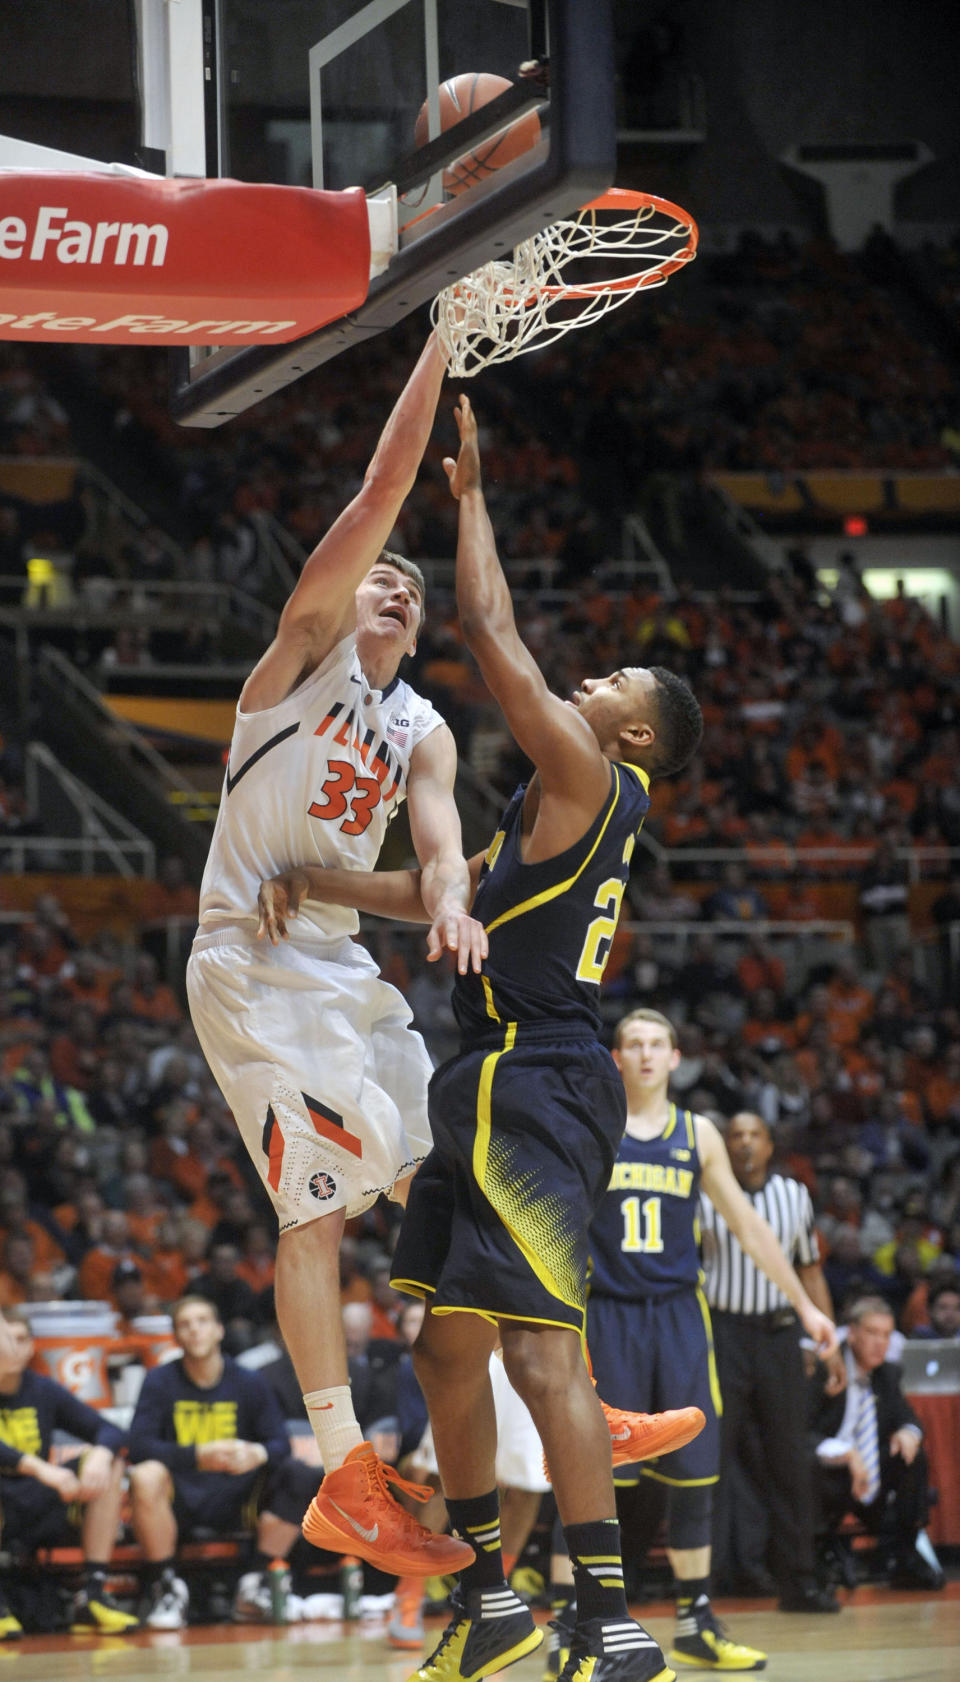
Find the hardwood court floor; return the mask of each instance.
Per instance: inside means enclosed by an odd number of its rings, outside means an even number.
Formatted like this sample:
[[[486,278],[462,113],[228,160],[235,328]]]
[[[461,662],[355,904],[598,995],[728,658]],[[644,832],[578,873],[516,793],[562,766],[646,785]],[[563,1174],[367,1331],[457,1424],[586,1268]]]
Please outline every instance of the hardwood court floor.
[[[420,1661],[419,1655],[392,1652],[385,1643],[383,1621],[362,1626],[345,1638],[340,1624],[299,1625],[278,1633],[256,1627],[215,1626],[187,1631],[141,1634],[129,1639],[61,1636],[28,1638],[0,1646],[0,1682],[6,1673],[11,1682],[165,1682],[169,1678],[189,1678],[196,1682],[235,1682],[258,1674],[267,1682],[407,1682]],[[769,1652],[765,1676],[772,1682],[920,1682],[960,1682],[960,1582],[950,1582],[943,1593],[926,1597],[860,1588],[838,1616],[785,1615],[770,1609],[770,1602],[719,1602],[718,1609],[735,1637]],[[644,1623],[665,1647],[671,1638],[671,1609],[661,1602],[637,1609]],[[543,1649],[501,1674],[511,1682],[541,1682]],[[443,1623],[430,1620],[427,1652],[435,1645]],[[707,1672],[689,1670],[679,1674],[703,1678]]]

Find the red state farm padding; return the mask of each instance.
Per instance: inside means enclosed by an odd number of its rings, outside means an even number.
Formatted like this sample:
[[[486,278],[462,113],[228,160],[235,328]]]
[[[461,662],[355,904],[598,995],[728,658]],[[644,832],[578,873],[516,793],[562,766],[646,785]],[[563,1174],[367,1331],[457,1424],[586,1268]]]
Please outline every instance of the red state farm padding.
[[[369,286],[370,240],[365,196],[359,187],[337,192],[229,181],[162,180],[45,172],[0,172],[0,338],[44,341],[238,345],[296,340],[361,305]]]

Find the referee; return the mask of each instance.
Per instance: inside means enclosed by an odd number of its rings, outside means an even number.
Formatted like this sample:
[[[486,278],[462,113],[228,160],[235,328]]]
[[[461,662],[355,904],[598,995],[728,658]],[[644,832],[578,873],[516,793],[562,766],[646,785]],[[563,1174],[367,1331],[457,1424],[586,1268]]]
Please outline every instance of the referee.
[[[817,1585],[814,1557],[812,1487],[806,1443],[806,1388],[797,1315],[785,1296],[752,1261],[708,1199],[700,1196],[706,1294],[712,1317],[722,1404],[721,1477],[715,1501],[715,1539],[724,1547],[729,1536],[736,1493],[731,1475],[735,1466],[743,1463],[742,1440],[751,1427],[761,1456],[773,1571],[779,1587],[781,1610],[819,1613],[840,1610],[835,1595]],[[810,1195],[802,1183],[768,1169],[774,1145],[768,1127],[758,1115],[741,1111],[730,1120],[725,1140],[735,1177],[758,1213],[767,1221],[815,1305],[832,1318],[832,1303],[822,1271]]]

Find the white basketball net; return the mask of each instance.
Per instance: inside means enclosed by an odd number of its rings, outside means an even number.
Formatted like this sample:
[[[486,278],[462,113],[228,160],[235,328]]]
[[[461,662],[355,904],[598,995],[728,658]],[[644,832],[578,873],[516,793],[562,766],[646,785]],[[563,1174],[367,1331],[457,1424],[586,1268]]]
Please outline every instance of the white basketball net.
[[[514,358],[577,328],[588,326],[632,297],[636,290],[659,286],[696,255],[697,229],[692,219],[679,220],[677,208],[651,197],[627,209],[601,201],[585,208],[573,219],[560,221],[518,245],[510,259],[494,260],[442,291],[432,304],[431,315],[452,376],[471,377],[487,366]],[[597,259],[603,260],[604,278],[597,279]]]

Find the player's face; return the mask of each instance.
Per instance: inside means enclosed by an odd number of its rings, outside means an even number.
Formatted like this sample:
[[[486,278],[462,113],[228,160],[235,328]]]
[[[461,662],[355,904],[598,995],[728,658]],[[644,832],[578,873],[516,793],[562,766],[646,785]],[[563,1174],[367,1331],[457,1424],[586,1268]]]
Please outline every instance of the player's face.
[[[849,1326],[848,1339],[856,1360],[865,1371],[872,1371],[886,1360],[894,1324],[893,1317],[877,1313],[867,1315],[860,1321]]]
[[[680,1051],[673,1046],[668,1030],[657,1023],[640,1020],[630,1024],[624,1029],[619,1047],[613,1051],[614,1059],[620,1069],[628,1094],[647,1095],[666,1088],[670,1074],[680,1061]]]
[[[199,1303],[190,1303],[178,1314],[174,1328],[174,1335],[186,1355],[194,1360],[203,1360],[218,1351],[225,1331],[211,1308]]]
[[[368,573],[356,591],[357,636],[373,642],[376,649],[395,646],[398,660],[405,654],[414,653],[421,616],[421,600],[415,584],[394,566],[378,562]]]
[[[24,1371],[31,1360],[34,1352],[34,1341],[27,1326],[23,1322],[10,1321],[7,1327],[13,1347],[11,1355],[5,1358],[0,1356],[0,1376],[9,1376],[18,1375]]]
[[[656,680],[646,668],[620,668],[606,677],[584,679],[580,688],[574,691],[571,703],[588,722],[604,752],[618,750],[621,730],[643,723],[652,733],[656,714]]]

